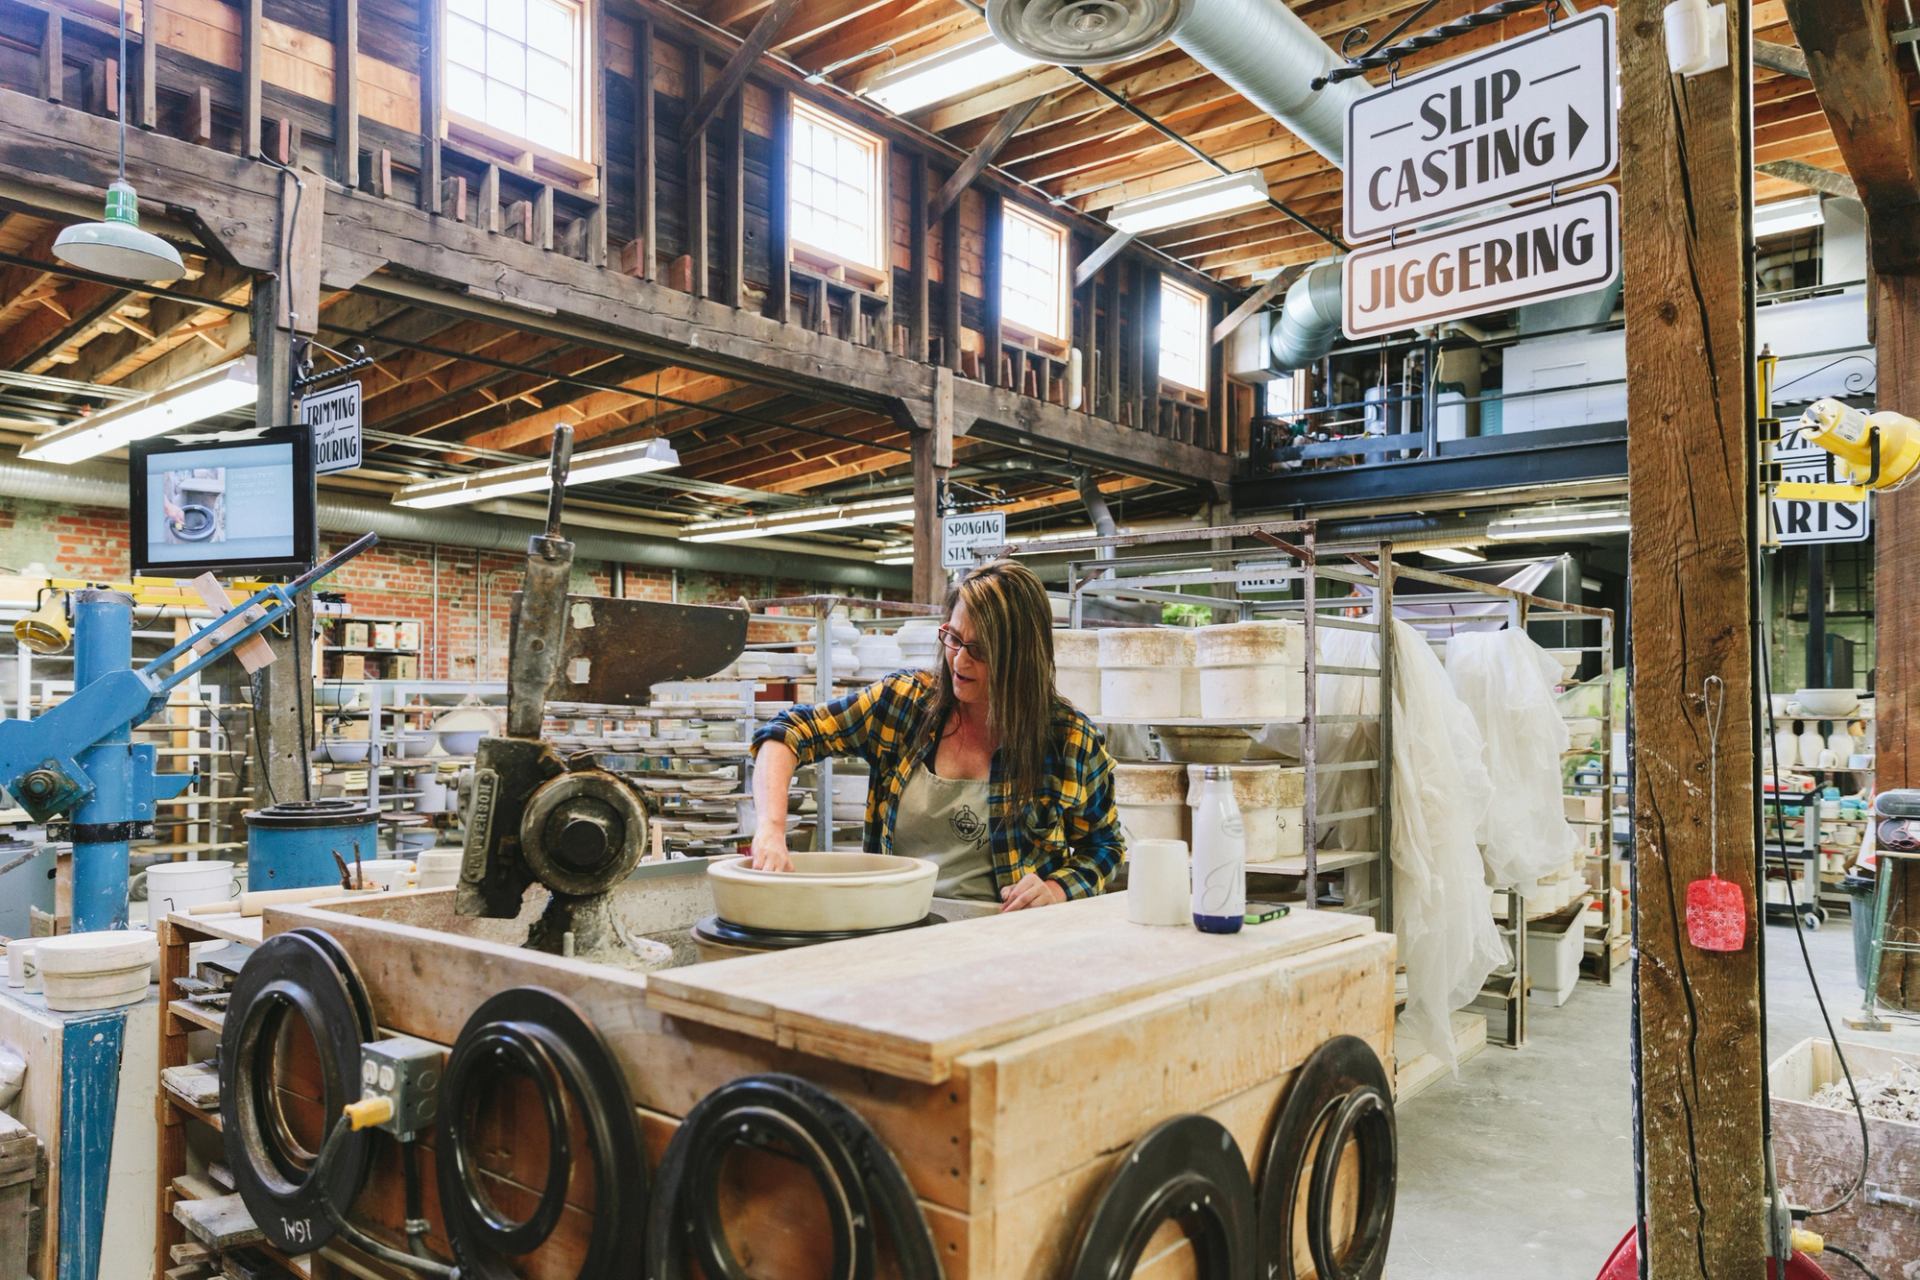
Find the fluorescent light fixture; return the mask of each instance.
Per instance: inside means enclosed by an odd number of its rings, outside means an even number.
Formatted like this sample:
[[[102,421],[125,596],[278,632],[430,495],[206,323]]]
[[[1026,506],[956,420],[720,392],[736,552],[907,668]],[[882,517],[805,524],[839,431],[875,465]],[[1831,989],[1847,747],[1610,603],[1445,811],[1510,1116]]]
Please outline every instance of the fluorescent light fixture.
[[[1451,564],[1466,564],[1483,563],[1488,559],[1485,555],[1467,548],[1449,547],[1418,548],[1422,555]]]
[[[1595,535],[1628,532],[1630,528],[1629,516],[1625,506],[1615,505],[1530,508],[1515,511],[1489,524],[1488,537],[1495,540],[1550,540],[1585,535]]]
[[[550,462],[542,460],[406,486],[392,496],[393,505],[417,508],[434,508],[546,490],[550,484]],[[569,487],[674,468],[680,463],[677,453],[665,439],[655,439],[572,455],[566,483]]]
[[[887,566],[909,565],[913,563],[914,557],[911,551],[890,550],[885,554],[876,556],[874,563],[878,565]]]
[[[759,517],[743,517],[698,521],[688,525],[681,539],[691,542],[714,542],[758,539],[884,523],[912,523],[913,503],[909,496],[795,510]]]
[[[35,461],[70,464],[114,451],[138,440],[150,438],[257,402],[258,392],[254,357],[248,355],[187,378],[151,395],[114,404],[85,418],[44,433],[20,451],[22,457]]]
[[[1249,169],[1118,204],[1107,214],[1107,220],[1116,230],[1142,234],[1234,212],[1264,204],[1268,198],[1268,185],[1260,169]]]
[[[1755,239],[1823,226],[1824,216],[1821,199],[1817,194],[1802,197],[1791,198],[1758,206],[1754,209],[1752,233]]]
[[[905,114],[996,82],[1039,63],[1035,60],[988,35],[891,71],[875,80],[863,95],[896,114]]]

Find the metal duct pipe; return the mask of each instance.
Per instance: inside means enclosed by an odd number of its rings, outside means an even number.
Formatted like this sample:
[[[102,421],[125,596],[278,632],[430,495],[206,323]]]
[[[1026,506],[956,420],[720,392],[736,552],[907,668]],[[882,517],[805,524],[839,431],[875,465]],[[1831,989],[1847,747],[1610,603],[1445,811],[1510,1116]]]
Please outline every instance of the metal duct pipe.
[[[1316,263],[1289,287],[1282,306],[1280,318],[1272,329],[1271,352],[1277,368],[1282,371],[1291,371],[1308,367],[1326,357],[1341,334],[1342,316],[1342,273],[1339,258]]]
[[[727,544],[703,544],[588,527],[575,529],[572,534],[579,557],[666,569],[799,579],[867,589],[907,589],[910,576],[905,570],[862,562]],[[329,491],[318,498],[317,519],[321,531],[356,535],[371,531],[390,539],[517,553],[524,552],[528,537],[543,530],[541,521],[453,508],[423,510],[395,507],[381,500]],[[126,475],[101,468],[44,467],[12,457],[0,458],[0,498],[125,509],[128,500]]]
[[[1048,63],[1083,66],[1117,62],[1143,53],[1168,38],[1247,99],[1270,114],[1337,166],[1343,163],[1343,130],[1349,104],[1372,91],[1365,79],[1352,79],[1314,92],[1311,81],[1344,62],[1283,0],[988,0],[987,15],[992,32],[1004,44]]]

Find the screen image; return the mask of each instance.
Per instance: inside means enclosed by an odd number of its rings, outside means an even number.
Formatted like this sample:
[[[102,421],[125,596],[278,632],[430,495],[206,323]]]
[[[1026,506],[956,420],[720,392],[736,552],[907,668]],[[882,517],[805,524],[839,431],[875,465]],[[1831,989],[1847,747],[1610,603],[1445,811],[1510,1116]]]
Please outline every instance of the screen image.
[[[174,451],[149,455],[146,461],[146,547],[148,561],[154,565],[203,563],[210,561],[266,561],[296,559],[295,468],[292,444],[264,443],[259,445]]]

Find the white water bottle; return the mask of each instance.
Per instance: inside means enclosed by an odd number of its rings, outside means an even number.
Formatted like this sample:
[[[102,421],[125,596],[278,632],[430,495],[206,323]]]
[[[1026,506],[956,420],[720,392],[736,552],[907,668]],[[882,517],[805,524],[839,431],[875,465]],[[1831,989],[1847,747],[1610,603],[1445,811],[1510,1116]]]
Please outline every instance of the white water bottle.
[[[1193,816],[1192,887],[1192,914],[1195,927],[1205,932],[1228,933],[1239,931],[1244,923],[1246,894],[1246,841],[1242,816],[1234,796],[1230,770],[1222,766],[1207,766],[1203,769],[1200,799]]]

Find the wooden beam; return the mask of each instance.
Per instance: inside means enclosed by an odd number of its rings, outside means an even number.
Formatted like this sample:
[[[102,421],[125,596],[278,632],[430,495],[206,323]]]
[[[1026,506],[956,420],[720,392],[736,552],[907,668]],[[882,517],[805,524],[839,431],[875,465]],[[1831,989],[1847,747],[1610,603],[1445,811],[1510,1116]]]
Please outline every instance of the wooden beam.
[[[1281,270],[1230,312],[1212,332],[1212,343],[1217,344],[1223,341],[1242,323],[1286,290],[1305,270],[1304,264]]]
[[[242,156],[253,159],[261,155],[262,82],[264,58],[264,28],[262,0],[239,0],[240,26],[240,50],[242,89],[239,107],[242,133]]]
[[[744,95],[735,95],[728,104],[722,129],[723,161],[725,168],[722,185],[722,273],[725,279],[721,301],[736,308],[745,304],[745,238],[746,228]]]
[[[1841,197],[1858,199],[1858,188],[1852,179],[1843,174],[1797,160],[1776,160],[1761,163],[1755,166],[1757,172],[1825,194]]]
[[[634,46],[635,72],[633,84],[636,124],[633,132],[634,158],[634,199],[636,240],[639,245],[639,257],[634,274],[649,282],[656,280],[658,259],[656,220],[657,183],[656,164],[657,147],[653,66],[654,44],[652,23],[642,17],[634,22]]]
[[[357,184],[359,141],[358,35],[360,0],[335,0],[332,10],[334,51],[333,136],[336,179],[344,185],[351,186]]]
[[[791,319],[792,276],[791,267],[791,191],[792,111],[790,94],[786,89],[777,87],[771,91],[768,197],[768,237],[769,315],[784,323]]]
[[[60,103],[64,96],[64,15],[59,9],[48,9],[43,14],[43,30],[40,58],[41,96],[49,102]]]
[[[773,5],[763,13],[745,40],[726,62],[718,77],[699,97],[683,122],[681,132],[682,142],[688,144],[702,135],[708,125],[717,115],[722,105],[734,96],[774,37],[799,5],[800,0],[774,0]]]
[[[1756,65],[1782,74],[1805,79],[1810,76],[1806,55],[1798,48],[1769,41],[1756,39],[1753,43],[1753,57]]]
[[[1093,359],[1095,412],[1118,422],[1120,416],[1122,357],[1120,318],[1120,264],[1110,264],[1096,290],[1100,300],[1101,316],[1096,328]]]
[[[982,380],[989,386],[1000,386],[1000,367],[1004,350],[1004,331],[1002,285],[1004,265],[1004,205],[997,192],[988,192],[985,198],[985,229],[982,256],[982,305],[984,341]],[[1015,370],[1011,387],[1020,390],[1019,370]]]
[[[913,600],[926,604],[940,604],[946,589],[946,575],[941,566],[939,496],[953,459],[954,410],[954,375],[947,368],[934,371],[933,420],[912,434],[911,446],[914,501],[913,543]]]
[[[917,361],[928,360],[930,324],[929,211],[928,205],[929,185],[927,158],[917,151],[910,160],[909,199],[909,247],[911,307],[907,356]]]
[[[973,150],[943,185],[933,201],[932,212],[936,215],[944,214],[990,163],[1042,101],[1043,97],[1034,97],[1016,106],[1001,115],[990,132]]]
[[[961,233],[958,201],[942,215],[942,235],[941,256],[942,264],[943,350],[946,367],[957,373],[962,369],[963,325],[963,309]]]
[[[150,130],[157,126],[157,52],[159,41],[156,34],[158,0],[141,0],[142,25],[139,65],[140,103],[137,123],[140,128]]]
[[[711,202],[709,198],[710,154],[704,132],[687,139],[685,150],[686,251],[691,263],[690,293],[697,298],[708,298],[709,235]],[[704,55],[697,49],[690,53],[686,62],[685,81],[688,97],[700,94],[705,72]]]
[[[428,36],[422,43],[419,80],[421,95],[420,116],[421,170],[419,177],[419,206],[433,214],[442,212],[442,140],[446,115],[444,60],[443,53],[446,48],[444,4],[441,0],[422,0],[421,7]],[[497,172],[489,165],[488,176],[494,180],[492,200],[483,200],[483,225],[489,230],[497,229],[498,207]]]
[[[1137,236],[1132,232],[1115,230],[1076,266],[1073,278],[1075,289],[1085,285],[1109,262],[1116,258]]]
[[[1747,332],[1750,144],[1743,107],[1750,67],[1737,56],[1729,69],[1683,80],[1670,75],[1661,30],[1662,0],[1626,0],[1620,5],[1621,135],[1629,427],[1629,473],[1634,531],[1630,552],[1635,664],[1635,882],[1639,1116],[1647,1232],[1642,1265],[1647,1275],[1731,1280],[1764,1274],[1767,1254],[1760,914],[1754,860],[1757,758],[1754,714],[1751,339]],[[1710,676],[1725,683],[1718,754],[1718,870],[1744,897],[1745,947],[1735,952],[1702,952],[1686,939],[1687,888],[1713,866],[1704,684]],[[1746,47],[1748,9],[1726,5],[1730,50]]]

